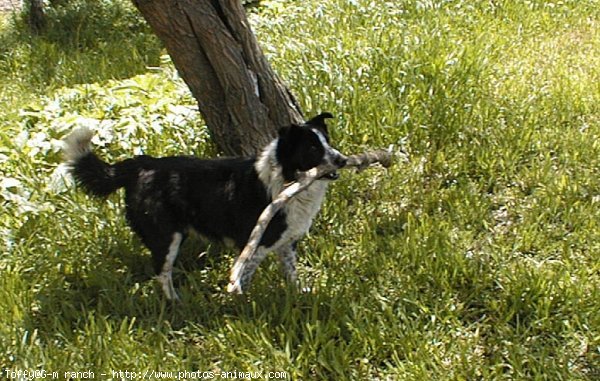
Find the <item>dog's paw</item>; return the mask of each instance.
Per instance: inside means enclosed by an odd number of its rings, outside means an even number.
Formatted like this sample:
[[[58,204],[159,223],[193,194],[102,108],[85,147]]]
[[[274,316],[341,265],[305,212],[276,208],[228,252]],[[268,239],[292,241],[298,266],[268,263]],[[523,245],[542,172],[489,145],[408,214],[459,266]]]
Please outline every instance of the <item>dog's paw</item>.
[[[170,292],[165,291],[165,295],[167,299],[173,302],[181,302],[181,300],[179,296],[175,290],[173,289],[169,291]]]
[[[161,288],[166,298],[171,301],[179,302],[180,299],[173,285],[172,279],[170,273],[164,273],[157,276],[157,279],[161,285]]]

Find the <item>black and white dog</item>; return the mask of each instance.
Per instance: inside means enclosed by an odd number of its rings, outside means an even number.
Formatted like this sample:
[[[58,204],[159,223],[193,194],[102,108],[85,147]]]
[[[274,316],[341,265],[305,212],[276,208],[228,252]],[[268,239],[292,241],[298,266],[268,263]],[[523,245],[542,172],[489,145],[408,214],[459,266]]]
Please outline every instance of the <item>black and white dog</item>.
[[[64,140],[64,153],[72,174],[78,184],[91,195],[103,197],[125,187],[126,215],[130,225],[151,252],[156,273],[167,298],[178,299],[172,280],[172,269],[181,244],[190,228],[213,240],[234,244],[239,249],[244,247],[261,212],[283,188],[285,184],[295,180],[299,172],[321,165],[345,166],[347,158],[330,145],[325,119],[333,116],[328,113],[323,113],[302,124],[280,128],[278,137],[265,147],[259,157],[243,158],[226,158],[206,160],[188,156],[156,158],[148,156],[139,156],[113,164],[106,163],[92,152],[90,145],[93,134],[91,130],[83,127],[74,131]],[[313,183],[308,189],[293,199],[270,223],[262,239],[254,262],[248,265],[242,277],[242,287],[246,285],[262,259],[270,252],[277,253],[287,280],[296,283],[296,243],[308,230],[323,201],[328,181],[338,178],[335,173]]]

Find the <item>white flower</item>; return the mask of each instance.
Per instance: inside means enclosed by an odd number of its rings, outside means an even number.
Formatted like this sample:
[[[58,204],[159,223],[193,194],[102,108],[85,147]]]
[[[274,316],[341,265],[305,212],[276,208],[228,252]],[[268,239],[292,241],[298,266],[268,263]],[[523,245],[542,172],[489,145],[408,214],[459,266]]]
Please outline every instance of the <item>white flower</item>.
[[[21,187],[21,183],[18,179],[8,177],[4,178],[0,181],[0,188],[5,189],[3,190],[10,188],[19,188]]]

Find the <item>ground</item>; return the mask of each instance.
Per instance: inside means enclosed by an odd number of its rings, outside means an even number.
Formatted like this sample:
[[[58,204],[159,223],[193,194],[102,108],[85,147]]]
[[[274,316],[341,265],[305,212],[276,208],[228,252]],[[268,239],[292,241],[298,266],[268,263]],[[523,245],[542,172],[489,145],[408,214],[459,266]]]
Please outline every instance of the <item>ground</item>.
[[[0,12],[7,11],[9,11],[17,9],[20,7],[22,2],[19,0],[0,0]]]

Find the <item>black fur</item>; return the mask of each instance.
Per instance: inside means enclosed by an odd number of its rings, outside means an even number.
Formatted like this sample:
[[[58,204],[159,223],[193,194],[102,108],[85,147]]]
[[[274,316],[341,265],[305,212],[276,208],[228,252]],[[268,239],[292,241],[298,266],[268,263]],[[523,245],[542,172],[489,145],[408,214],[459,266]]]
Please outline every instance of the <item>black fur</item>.
[[[153,253],[157,273],[160,271],[173,232],[185,232],[189,226],[212,240],[232,240],[238,248],[242,248],[246,243],[258,216],[270,201],[267,191],[260,181],[254,168],[255,159],[232,159],[203,160],[191,157],[180,157],[154,158],[147,156],[141,156],[131,160],[137,174],[126,185],[126,211],[128,220],[131,226],[140,236],[144,243]],[[278,214],[269,226],[260,243],[270,247],[287,227],[283,214]]]

